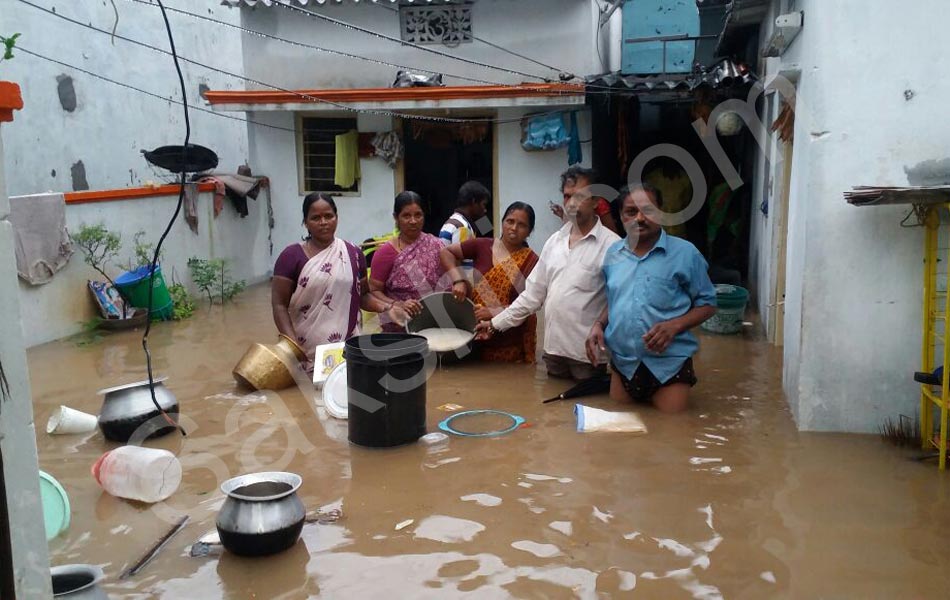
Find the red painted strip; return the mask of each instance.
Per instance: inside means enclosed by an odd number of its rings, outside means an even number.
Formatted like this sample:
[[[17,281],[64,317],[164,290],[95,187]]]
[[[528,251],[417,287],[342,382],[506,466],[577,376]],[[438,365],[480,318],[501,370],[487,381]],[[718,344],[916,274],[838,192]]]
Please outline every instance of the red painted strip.
[[[66,204],[74,204],[128,200],[150,197],[178,195],[180,187],[177,183],[155,187],[146,186],[118,189],[69,192],[64,194]],[[211,192],[215,190],[215,185],[211,183],[200,183],[197,188],[201,192]]]
[[[273,91],[209,91],[205,93],[206,100],[212,104],[269,104],[315,102],[301,95],[310,96],[319,100],[345,103],[364,102],[383,102],[421,100],[479,99],[492,98],[575,95],[584,94],[585,89],[583,85],[552,83],[539,83],[508,86],[468,86],[389,88],[299,90],[291,92]]]

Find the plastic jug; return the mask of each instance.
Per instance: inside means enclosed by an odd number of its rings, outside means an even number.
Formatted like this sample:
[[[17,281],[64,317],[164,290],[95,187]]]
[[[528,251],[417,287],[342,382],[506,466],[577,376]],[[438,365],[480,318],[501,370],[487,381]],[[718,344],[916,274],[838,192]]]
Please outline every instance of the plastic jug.
[[[135,446],[123,446],[103,454],[92,467],[92,474],[103,489],[111,495],[127,499],[148,503],[160,502],[171,496],[177,490],[182,478],[182,467],[176,456],[169,451]]]

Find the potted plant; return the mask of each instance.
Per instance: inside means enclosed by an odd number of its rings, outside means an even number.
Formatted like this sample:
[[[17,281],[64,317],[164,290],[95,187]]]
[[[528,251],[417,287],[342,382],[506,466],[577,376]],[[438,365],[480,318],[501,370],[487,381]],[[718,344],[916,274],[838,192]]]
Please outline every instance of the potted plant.
[[[11,122],[13,119],[13,111],[18,110],[23,108],[23,102],[19,85],[10,81],[6,81],[0,80],[0,122]],[[17,39],[20,35],[18,32],[8,37],[0,36],[0,45],[2,43],[3,53],[0,57],[0,63],[6,60],[10,60],[14,57],[13,50]]]
[[[118,234],[107,229],[103,223],[95,225],[82,224],[77,232],[70,235],[71,240],[79,249],[83,255],[84,262],[104,277],[108,283],[90,281],[89,286],[96,299],[104,318],[99,321],[99,326],[108,329],[125,329],[135,327],[146,322],[146,311],[142,309],[135,310],[115,282],[106,271],[107,267],[115,261],[121,248],[121,238]]]

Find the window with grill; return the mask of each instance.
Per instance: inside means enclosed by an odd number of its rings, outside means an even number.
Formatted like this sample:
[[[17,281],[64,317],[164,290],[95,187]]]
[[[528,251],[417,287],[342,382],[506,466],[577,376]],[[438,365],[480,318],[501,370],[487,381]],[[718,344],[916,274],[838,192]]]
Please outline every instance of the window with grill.
[[[299,147],[300,187],[302,193],[318,192],[359,193],[359,179],[350,188],[343,188],[335,184],[336,136],[357,129],[357,120],[353,118],[327,118],[306,116],[299,119]]]

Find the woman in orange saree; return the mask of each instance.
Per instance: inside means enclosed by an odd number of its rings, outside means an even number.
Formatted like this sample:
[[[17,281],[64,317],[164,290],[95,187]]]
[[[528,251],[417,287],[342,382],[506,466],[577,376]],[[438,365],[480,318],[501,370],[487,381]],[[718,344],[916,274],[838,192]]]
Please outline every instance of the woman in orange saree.
[[[538,261],[536,253],[527,246],[526,239],[534,228],[535,214],[531,206],[521,202],[515,202],[507,208],[503,216],[502,233],[498,239],[477,238],[443,248],[440,257],[443,269],[451,276],[453,283],[452,292],[459,301],[470,295],[476,306],[476,317],[480,320],[490,319],[511,304],[524,289],[524,282]],[[516,362],[535,363],[537,318],[533,315],[519,326],[479,343],[477,347],[483,360],[495,362]],[[474,287],[470,286],[458,265],[465,259],[474,261],[475,278]]]

